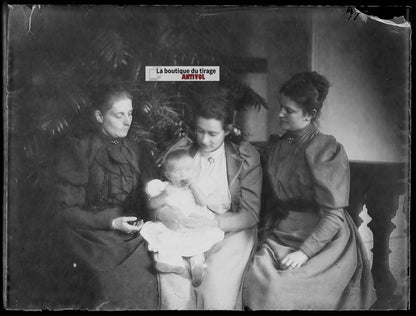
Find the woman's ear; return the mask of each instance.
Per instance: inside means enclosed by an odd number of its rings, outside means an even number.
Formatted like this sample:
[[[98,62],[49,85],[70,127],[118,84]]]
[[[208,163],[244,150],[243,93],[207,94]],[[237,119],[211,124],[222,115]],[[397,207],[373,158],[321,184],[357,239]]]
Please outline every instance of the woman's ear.
[[[306,121],[310,121],[316,118],[317,114],[317,110],[316,109],[312,109],[312,111],[308,114],[304,116],[304,120]]]
[[[225,129],[225,136],[229,135],[233,127],[233,126],[232,124],[228,124]]]
[[[100,110],[95,110],[94,114],[95,118],[99,123],[103,123],[103,116]]]

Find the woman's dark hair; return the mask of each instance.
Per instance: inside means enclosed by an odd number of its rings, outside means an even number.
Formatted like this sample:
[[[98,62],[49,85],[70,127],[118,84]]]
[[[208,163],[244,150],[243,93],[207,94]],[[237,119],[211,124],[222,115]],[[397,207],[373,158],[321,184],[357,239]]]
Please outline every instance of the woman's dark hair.
[[[132,97],[127,87],[119,83],[112,83],[114,84],[99,85],[95,90],[92,95],[92,100],[94,109],[99,111],[103,114],[110,109],[113,103],[120,100],[127,98],[132,100]]]
[[[297,103],[303,110],[305,114],[313,115],[313,118],[317,118],[320,113],[323,103],[328,93],[329,85],[329,81],[323,76],[316,72],[304,72],[295,74],[292,78],[285,82],[279,92]]]
[[[230,92],[229,90],[222,88],[218,88],[213,91],[212,90],[208,92],[200,94],[194,98],[193,102],[195,102],[196,109],[195,110],[195,119],[201,117],[207,119],[215,119],[222,122],[224,130],[226,130],[228,125],[233,124],[234,114],[234,108]]]

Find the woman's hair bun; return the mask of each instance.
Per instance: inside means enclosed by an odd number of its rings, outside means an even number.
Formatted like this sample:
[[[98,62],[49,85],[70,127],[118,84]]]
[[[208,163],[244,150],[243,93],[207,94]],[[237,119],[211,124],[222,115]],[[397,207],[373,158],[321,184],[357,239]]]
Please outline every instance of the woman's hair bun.
[[[318,92],[319,94],[319,102],[323,102],[327,96],[329,90],[329,86],[330,86],[329,82],[325,77],[314,71],[309,73],[310,75],[310,80],[312,84]]]
[[[287,81],[283,85],[279,91],[294,101],[300,106],[301,106],[305,113],[313,115],[314,119],[318,117],[324,101],[328,94],[330,84],[326,78],[320,74],[314,71],[308,71],[295,74]]]

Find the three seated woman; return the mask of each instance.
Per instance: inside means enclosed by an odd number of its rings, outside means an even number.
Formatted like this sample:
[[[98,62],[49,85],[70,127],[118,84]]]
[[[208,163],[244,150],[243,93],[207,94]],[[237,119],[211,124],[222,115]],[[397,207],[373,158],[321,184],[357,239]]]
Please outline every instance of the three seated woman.
[[[185,162],[166,177],[178,187],[189,189],[200,211],[178,212],[179,206],[168,199],[169,183],[151,195],[145,186],[149,181],[164,178],[147,149],[126,138],[132,119],[132,97],[122,88],[106,88],[96,102],[95,118],[98,124],[97,133],[78,139],[71,139],[62,150],[57,168],[58,187],[56,215],[59,225],[57,258],[64,278],[59,287],[68,305],[109,309],[320,309],[368,309],[375,300],[375,293],[366,251],[357,229],[344,208],[349,204],[349,167],[347,155],[335,138],[321,133],[315,125],[330,86],[326,78],[313,71],[296,74],[283,85],[280,91],[280,126],[287,131],[282,135],[272,135],[268,143],[262,172],[259,151],[245,141],[231,141],[234,113],[229,92],[222,89],[195,98],[195,142],[183,138],[170,150],[184,152]],[[160,238],[175,235],[157,234],[144,240],[138,220],[158,222],[169,231],[215,231],[220,233],[212,243],[197,250],[203,253],[197,261],[190,253],[162,260]],[[152,258],[148,249],[149,245],[159,255]],[[176,265],[182,269],[168,268]]]

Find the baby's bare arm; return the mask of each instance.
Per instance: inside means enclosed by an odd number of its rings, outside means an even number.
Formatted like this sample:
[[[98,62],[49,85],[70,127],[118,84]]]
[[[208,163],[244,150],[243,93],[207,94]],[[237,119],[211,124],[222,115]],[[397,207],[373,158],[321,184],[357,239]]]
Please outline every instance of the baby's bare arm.
[[[165,205],[166,205],[166,199],[167,195],[166,191],[163,191],[162,193],[149,199],[148,204],[151,209],[156,210],[160,208]]]

